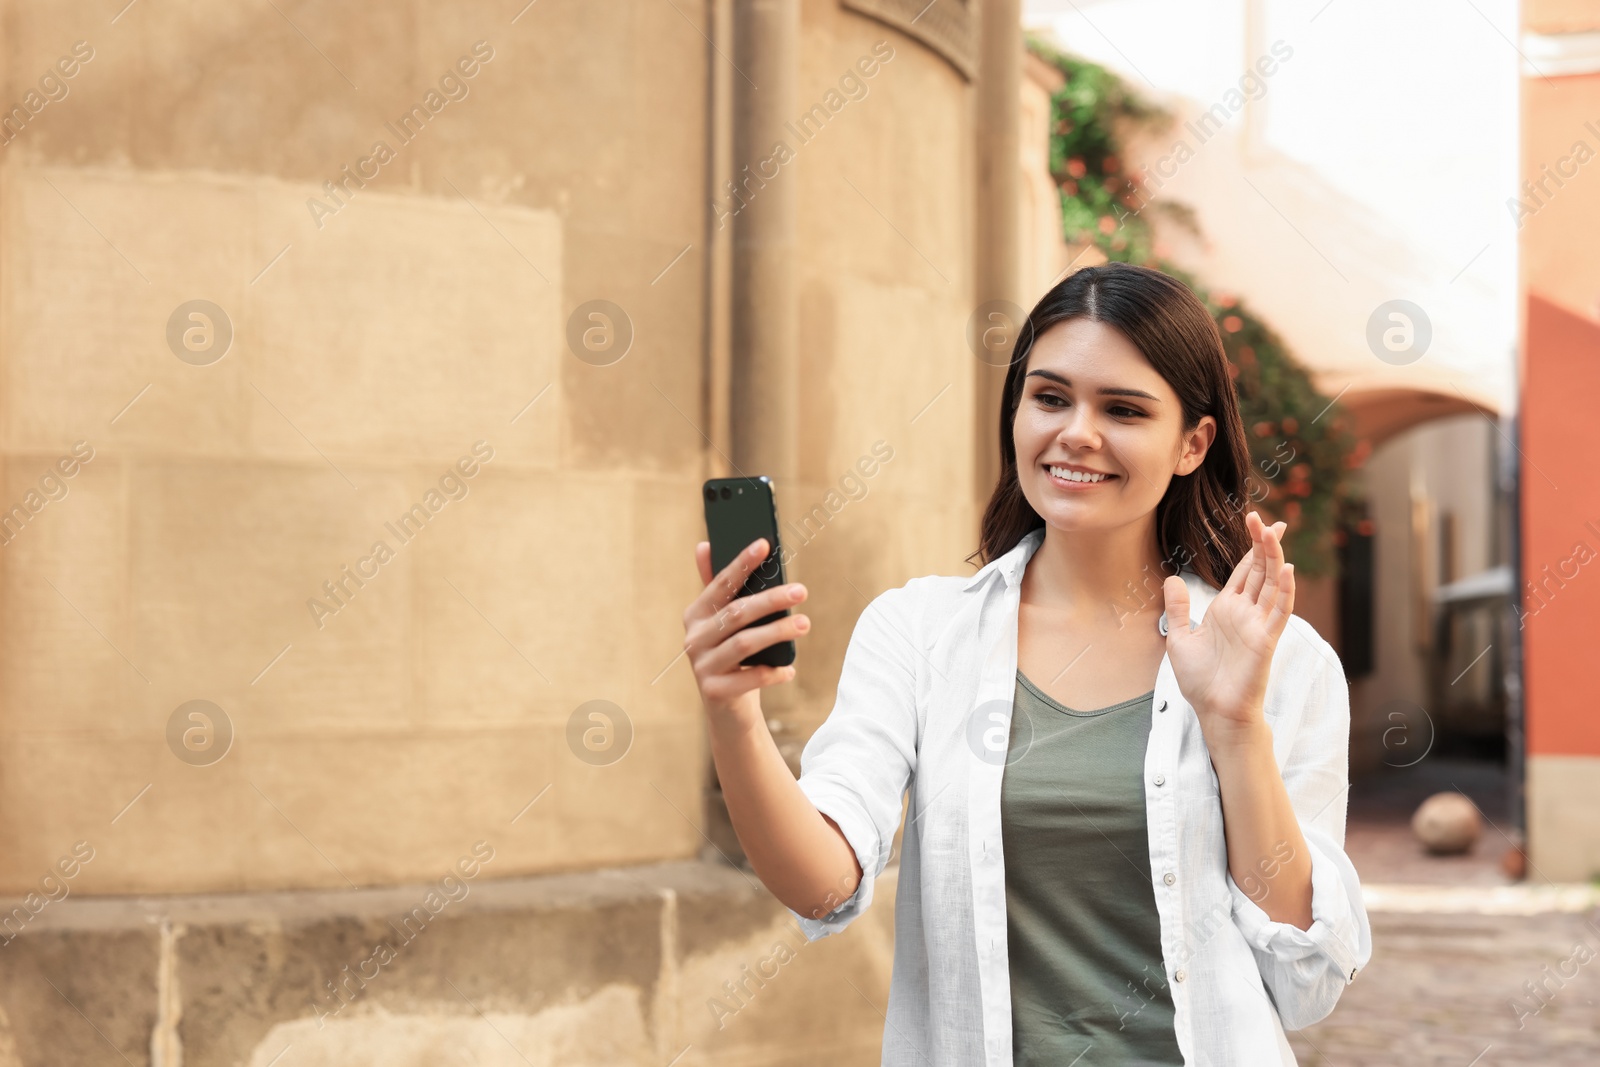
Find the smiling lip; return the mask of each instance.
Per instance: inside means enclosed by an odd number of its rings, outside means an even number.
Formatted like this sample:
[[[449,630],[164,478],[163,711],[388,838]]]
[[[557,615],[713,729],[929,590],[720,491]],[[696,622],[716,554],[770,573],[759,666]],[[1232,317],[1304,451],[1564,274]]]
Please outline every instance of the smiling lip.
[[[1052,484],[1058,487],[1069,490],[1083,490],[1105,484],[1117,477],[1116,475],[1094,470],[1074,464],[1045,464],[1044,467]],[[1079,480],[1059,477],[1054,471],[1063,470],[1087,476],[1084,480]]]

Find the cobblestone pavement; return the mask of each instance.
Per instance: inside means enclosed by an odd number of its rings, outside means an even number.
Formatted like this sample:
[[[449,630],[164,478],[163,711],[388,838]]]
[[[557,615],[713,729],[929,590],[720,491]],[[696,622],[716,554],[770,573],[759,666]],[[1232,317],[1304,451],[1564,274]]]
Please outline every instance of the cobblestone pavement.
[[[1375,948],[1369,965],[1345,991],[1336,1010],[1319,1025],[1288,1035],[1302,1067],[1390,1065],[1593,1067],[1600,1063],[1600,907],[1583,912],[1518,915],[1370,913]],[[1544,984],[1543,1006],[1523,986]]]
[[[1536,870],[1521,884],[1504,875],[1499,860],[1509,847],[1501,772],[1463,761],[1429,760],[1429,764],[1377,783],[1353,783],[1346,848],[1370,894],[1368,909],[1373,928],[1373,957],[1324,1022],[1288,1036],[1302,1067],[1366,1067],[1370,1065],[1600,1067],[1600,892],[1572,885],[1558,902]],[[1485,818],[1483,836],[1469,856],[1429,857],[1410,834],[1408,820],[1417,803],[1431,792],[1455,787],[1474,799]]]

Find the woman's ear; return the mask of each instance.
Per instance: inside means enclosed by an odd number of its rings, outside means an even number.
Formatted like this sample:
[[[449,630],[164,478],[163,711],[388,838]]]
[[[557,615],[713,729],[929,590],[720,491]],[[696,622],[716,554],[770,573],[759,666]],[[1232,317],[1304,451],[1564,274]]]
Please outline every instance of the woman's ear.
[[[1201,418],[1195,428],[1184,433],[1183,446],[1174,474],[1180,476],[1190,474],[1201,465],[1216,434],[1216,422],[1213,416],[1207,415]]]

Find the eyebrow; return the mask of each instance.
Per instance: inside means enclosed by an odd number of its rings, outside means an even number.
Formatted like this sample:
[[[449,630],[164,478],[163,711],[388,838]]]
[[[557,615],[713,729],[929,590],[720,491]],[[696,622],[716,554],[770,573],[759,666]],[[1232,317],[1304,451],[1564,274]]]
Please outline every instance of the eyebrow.
[[[1160,398],[1141,390],[1126,388],[1103,387],[1098,390],[1098,395],[1137,397],[1157,403],[1161,402]],[[1044,369],[1036,369],[1028,372],[1027,377],[1037,376],[1060,384],[1069,388],[1073,385],[1069,379],[1052,371]]]

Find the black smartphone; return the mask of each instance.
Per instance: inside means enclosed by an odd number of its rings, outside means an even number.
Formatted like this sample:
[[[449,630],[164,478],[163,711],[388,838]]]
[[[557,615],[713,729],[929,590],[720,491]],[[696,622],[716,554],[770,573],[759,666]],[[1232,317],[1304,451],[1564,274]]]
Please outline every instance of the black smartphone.
[[[765,475],[753,478],[743,477],[709,479],[704,483],[703,493],[712,575],[718,574],[754,541],[764,537],[769,545],[768,555],[751,572],[737,596],[746,596],[786,583],[772,481]],[[794,640],[784,640],[757,651],[741,661],[743,665],[788,666],[796,660],[796,646]],[[790,614],[789,608],[785,608],[748,623],[740,629],[767,624]]]

